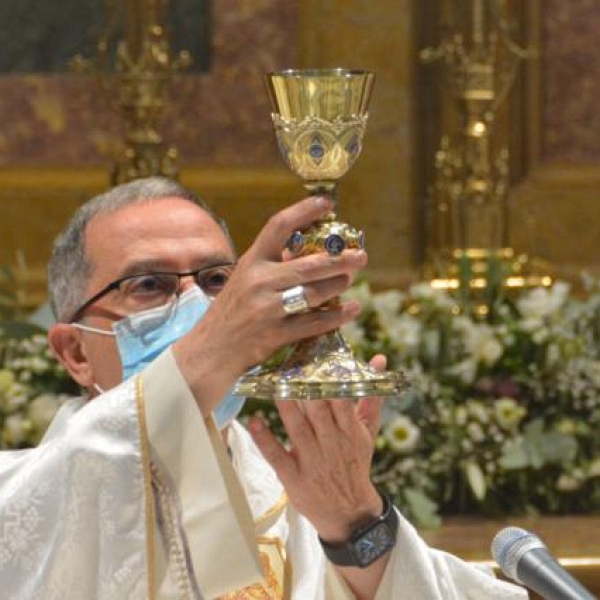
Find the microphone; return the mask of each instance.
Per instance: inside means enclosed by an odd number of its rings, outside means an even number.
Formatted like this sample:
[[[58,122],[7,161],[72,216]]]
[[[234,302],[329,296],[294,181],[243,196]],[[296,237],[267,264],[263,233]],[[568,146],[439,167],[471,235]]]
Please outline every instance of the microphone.
[[[546,546],[539,537],[523,529],[516,527],[507,527],[496,534],[491,545],[491,551],[494,558],[506,576],[515,581],[533,590],[543,598],[547,600],[595,600],[595,597],[568,573],[549,552]]]

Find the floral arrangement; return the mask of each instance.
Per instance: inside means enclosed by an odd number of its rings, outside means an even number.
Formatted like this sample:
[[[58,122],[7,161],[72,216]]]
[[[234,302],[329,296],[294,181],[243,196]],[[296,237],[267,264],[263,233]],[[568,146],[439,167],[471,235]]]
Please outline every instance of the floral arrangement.
[[[402,369],[411,383],[411,391],[403,398],[385,401],[382,428],[374,458],[373,475],[376,483],[393,496],[397,505],[416,523],[425,527],[439,523],[440,515],[461,513],[493,515],[591,512],[600,510],[600,285],[587,278],[585,299],[575,299],[566,283],[528,290],[513,298],[500,294],[488,305],[485,318],[478,317],[446,292],[434,289],[427,283],[415,285],[405,294],[394,290],[374,294],[367,283],[360,283],[349,294],[359,299],[365,308],[360,319],[342,329],[347,340],[365,359],[380,352],[388,356],[388,367]]]
[[[400,398],[385,400],[373,466],[373,479],[411,520],[422,527],[436,525],[445,514],[482,514],[491,516],[538,513],[600,512],[600,284],[586,279],[586,293],[578,299],[565,283],[524,291],[514,298],[498,293],[484,317],[475,316],[466,303],[425,283],[414,285],[406,293],[395,290],[374,293],[366,282],[359,283],[347,294],[359,298],[364,308],[359,320],[342,328],[346,339],[365,360],[377,352],[388,356],[388,368],[401,369],[410,381],[410,390]],[[78,390],[61,366],[52,358],[44,333],[35,328],[13,329],[5,319],[0,326],[0,448],[22,448],[37,444],[59,405]],[[245,415],[259,411],[281,432],[273,404],[248,401]]]
[[[78,394],[78,387],[54,357],[47,343],[46,331],[33,323],[24,307],[18,284],[14,274],[8,267],[0,265],[0,450],[11,450],[31,447],[38,444],[59,407],[68,398]]]
[[[77,386],[71,381],[66,372],[53,357],[47,343],[45,333],[34,328],[24,326],[19,329],[19,334],[0,329],[0,449],[20,449],[37,445],[61,404],[70,397],[77,394]]]

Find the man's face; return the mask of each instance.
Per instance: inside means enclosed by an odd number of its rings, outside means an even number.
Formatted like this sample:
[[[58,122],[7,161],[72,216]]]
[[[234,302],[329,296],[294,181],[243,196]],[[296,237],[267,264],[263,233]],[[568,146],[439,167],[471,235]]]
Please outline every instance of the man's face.
[[[190,202],[174,197],[135,204],[105,215],[98,216],[88,226],[86,234],[86,254],[92,267],[91,274],[82,300],[86,300],[116,280],[131,275],[152,272],[189,272],[212,264],[232,262],[235,256],[228,240],[221,228],[205,211]],[[122,381],[122,369],[115,337],[77,330],[76,335],[80,336],[81,355],[87,363],[86,368],[72,374],[80,384],[89,387],[95,384],[103,389],[110,389]],[[82,320],[86,325],[110,331],[112,323],[128,315],[123,309],[121,293],[111,292],[86,309]],[[190,277],[182,282],[183,292],[194,284]]]

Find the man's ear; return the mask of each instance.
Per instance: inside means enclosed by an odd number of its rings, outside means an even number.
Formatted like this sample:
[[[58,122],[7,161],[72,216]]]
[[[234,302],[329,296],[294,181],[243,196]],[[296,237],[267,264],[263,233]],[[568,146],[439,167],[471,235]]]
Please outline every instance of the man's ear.
[[[48,338],[51,349],[56,357],[67,370],[72,378],[82,387],[87,388],[91,387],[94,382],[92,369],[87,357],[82,341],[80,332],[72,325],[63,323],[59,323],[52,326],[48,334]]]

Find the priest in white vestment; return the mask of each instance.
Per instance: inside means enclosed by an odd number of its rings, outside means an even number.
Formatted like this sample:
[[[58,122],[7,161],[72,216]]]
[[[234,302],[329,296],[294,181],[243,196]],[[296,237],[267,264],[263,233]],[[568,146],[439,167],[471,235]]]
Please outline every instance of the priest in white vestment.
[[[368,474],[381,400],[367,398],[356,405],[342,400],[308,402],[302,412],[294,402],[279,404],[292,446],[283,448],[256,418],[250,425],[251,435],[234,420],[242,404],[227,392],[241,375],[283,345],[336,328],[355,317],[360,308],[351,302],[319,311],[291,313],[281,305],[283,291],[301,286],[305,302],[314,309],[343,291],[367,259],[363,251],[347,251],[339,257],[315,256],[281,262],[281,249],[290,233],[306,226],[331,208],[326,199],[307,199],[281,212],[266,225],[251,248],[236,262],[227,232],[207,207],[179,185],[156,177],[121,186],[83,206],[55,245],[48,278],[57,322],[48,335],[55,353],[91,398],[70,402],[59,413],[39,446],[33,450],[2,454],[0,461],[0,599],[286,598],[305,600],[359,598],[396,599],[526,599],[526,592],[448,554],[429,548],[400,514],[372,486]],[[374,526],[390,532],[387,545],[361,566],[348,563],[347,545]]]

